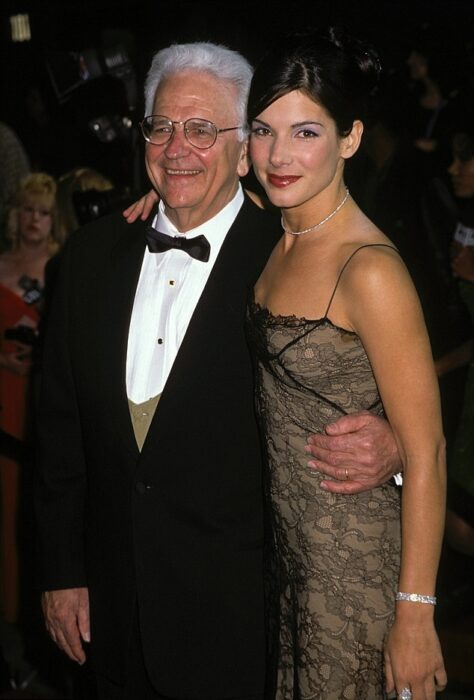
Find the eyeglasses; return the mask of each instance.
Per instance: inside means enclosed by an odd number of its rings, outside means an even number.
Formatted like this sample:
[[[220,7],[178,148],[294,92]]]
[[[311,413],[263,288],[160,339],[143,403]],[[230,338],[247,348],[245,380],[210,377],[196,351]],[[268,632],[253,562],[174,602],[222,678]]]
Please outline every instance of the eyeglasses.
[[[183,125],[184,135],[188,142],[193,146],[199,149],[209,149],[215,144],[218,134],[224,132],[235,130],[243,127],[238,126],[226,128],[219,128],[213,123],[209,121],[197,118],[193,118],[183,121],[173,121],[162,115],[152,115],[144,118],[140,123],[141,130],[144,138],[147,142],[156,145],[164,145],[170,141],[175,131],[175,125]]]

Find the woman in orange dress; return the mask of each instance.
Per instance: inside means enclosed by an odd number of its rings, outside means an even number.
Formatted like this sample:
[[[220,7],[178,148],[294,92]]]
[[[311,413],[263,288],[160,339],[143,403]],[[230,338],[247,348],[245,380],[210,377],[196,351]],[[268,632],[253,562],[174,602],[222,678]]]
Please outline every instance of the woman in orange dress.
[[[7,442],[22,441],[26,438],[30,402],[29,381],[39,318],[45,264],[58,247],[55,239],[56,197],[56,183],[52,177],[44,173],[32,173],[22,180],[15,197],[8,221],[7,235],[10,242],[10,249],[0,255],[0,436],[0,557],[1,615],[4,625],[13,627],[17,624],[19,611],[17,518],[20,474],[20,463],[8,455]]]

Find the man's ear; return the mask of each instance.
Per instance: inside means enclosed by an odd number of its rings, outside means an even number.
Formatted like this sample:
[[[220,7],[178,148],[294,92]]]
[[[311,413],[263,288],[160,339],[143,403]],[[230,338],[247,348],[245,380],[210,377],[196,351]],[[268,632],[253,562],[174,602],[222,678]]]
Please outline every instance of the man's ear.
[[[244,177],[249,171],[251,163],[250,164],[249,147],[249,142],[247,138],[242,145],[242,149],[240,155],[237,170],[239,177]]]
[[[342,139],[341,146],[341,158],[347,159],[353,156],[357,151],[360,145],[364,128],[363,123],[359,120],[354,120],[350,133]]]

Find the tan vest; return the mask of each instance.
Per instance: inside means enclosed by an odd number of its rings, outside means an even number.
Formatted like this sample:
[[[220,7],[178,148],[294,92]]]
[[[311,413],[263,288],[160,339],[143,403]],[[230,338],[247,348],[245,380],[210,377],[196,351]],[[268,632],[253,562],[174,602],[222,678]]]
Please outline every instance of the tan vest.
[[[141,452],[149,428],[157,406],[160,398],[161,394],[156,395],[158,396],[152,397],[143,403],[137,404],[128,399],[128,401],[131,418],[136,441],[139,449]]]

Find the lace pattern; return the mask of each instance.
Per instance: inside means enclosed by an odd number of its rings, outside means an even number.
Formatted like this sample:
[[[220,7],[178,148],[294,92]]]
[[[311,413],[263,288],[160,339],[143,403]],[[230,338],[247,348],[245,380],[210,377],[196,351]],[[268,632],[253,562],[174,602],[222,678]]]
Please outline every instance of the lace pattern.
[[[398,576],[400,537],[400,509],[398,488],[388,484],[364,494],[345,496],[324,492],[319,486],[320,476],[309,471],[304,448],[308,434],[322,431],[326,423],[346,414],[366,409],[381,415],[383,410],[371,366],[359,337],[354,333],[336,326],[327,318],[309,320],[292,316],[275,316],[252,301],[248,313],[248,333],[255,355],[257,371],[257,404],[267,451],[266,495],[273,538],[268,557],[267,580],[268,627],[270,631],[268,697],[284,700],[367,700],[384,698],[382,649],[384,638],[393,619],[394,599]]]

